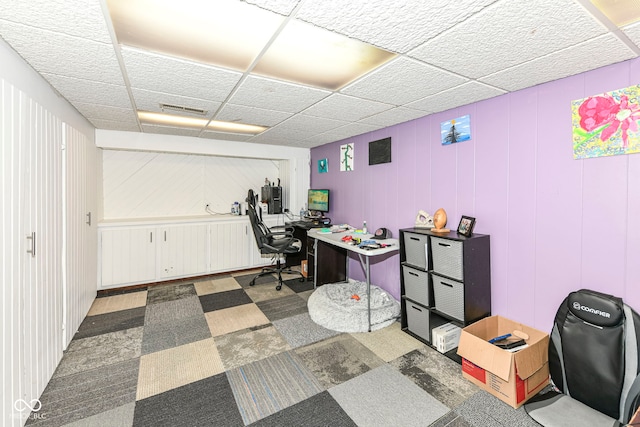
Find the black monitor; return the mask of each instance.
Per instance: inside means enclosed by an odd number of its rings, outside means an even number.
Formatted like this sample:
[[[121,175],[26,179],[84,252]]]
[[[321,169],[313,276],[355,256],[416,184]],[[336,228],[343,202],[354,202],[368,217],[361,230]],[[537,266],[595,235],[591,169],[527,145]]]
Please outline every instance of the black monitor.
[[[328,189],[308,189],[308,209],[311,213],[313,211],[322,213],[329,212],[329,195],[330,193]]]

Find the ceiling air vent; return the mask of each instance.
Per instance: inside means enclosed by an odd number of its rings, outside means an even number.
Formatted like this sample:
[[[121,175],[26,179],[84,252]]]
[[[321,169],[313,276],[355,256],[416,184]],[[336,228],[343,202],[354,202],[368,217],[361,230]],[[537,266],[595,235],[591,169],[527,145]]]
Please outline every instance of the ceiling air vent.
[[[160,108],[163,112],[168,111],[180,112],[185,113],[201,116],[205,116],[209,112],[206,110],[191,107],[160,103]]]

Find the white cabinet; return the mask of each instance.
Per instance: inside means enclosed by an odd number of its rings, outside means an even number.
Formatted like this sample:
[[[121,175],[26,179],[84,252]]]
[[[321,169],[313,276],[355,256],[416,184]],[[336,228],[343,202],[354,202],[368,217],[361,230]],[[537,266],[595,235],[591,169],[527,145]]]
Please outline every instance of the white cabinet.
[[[102,230],[100,234],[101,246],[101,286],[105,287],[133,283],[141,283],[154,281],[156,277],[156,249],[157,235],[155,227],[118,227],[116,228]]]
[[[210,245],[211,249],[210,254],[210,272],[216,272],[247,268],[251,266],[249,238],[253,239],[253,237],[250,224],[248,220],[240,220],[236,221],[210,223]]]
[[[158,242],[159,252],[158,277],[163,278],[178,277],[182,276],[204,274],[208,272],[208,232],[209,226],[206,224],[190,224],[158,228]]]
[[[229,217],[206,219],[186,219],[171,221],[152,220],[111,223],[102,223],[99,227],[100,289],[148,283],[164,280],[246,269],[272,264],[272,256],[262,256],[258,250],[248,217]],[[279,220],[276,216],[263,220],[270,227],[275,226]]]

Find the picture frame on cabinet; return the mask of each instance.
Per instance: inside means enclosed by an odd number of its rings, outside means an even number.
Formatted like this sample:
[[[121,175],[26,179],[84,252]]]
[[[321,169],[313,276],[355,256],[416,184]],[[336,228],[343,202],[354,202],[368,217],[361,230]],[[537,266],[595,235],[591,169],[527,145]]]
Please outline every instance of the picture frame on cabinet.
[[[470,237],[474,228],[476,219],[473,217],[463,215],[458,226],[457,233],[466,237]]]

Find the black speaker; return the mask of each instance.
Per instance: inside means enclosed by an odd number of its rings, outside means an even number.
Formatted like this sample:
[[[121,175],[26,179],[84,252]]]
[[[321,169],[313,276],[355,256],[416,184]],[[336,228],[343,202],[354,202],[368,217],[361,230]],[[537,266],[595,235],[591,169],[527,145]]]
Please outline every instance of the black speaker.
[[[282,214],[282,187],[278,186],[263,186],[261,192],[261,201],[267,203],[268,209],[268,214]]]

